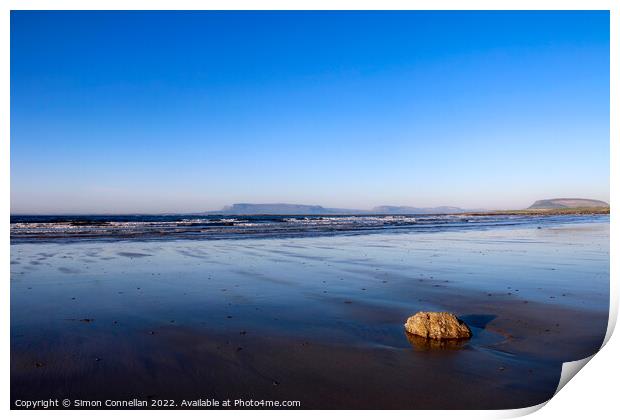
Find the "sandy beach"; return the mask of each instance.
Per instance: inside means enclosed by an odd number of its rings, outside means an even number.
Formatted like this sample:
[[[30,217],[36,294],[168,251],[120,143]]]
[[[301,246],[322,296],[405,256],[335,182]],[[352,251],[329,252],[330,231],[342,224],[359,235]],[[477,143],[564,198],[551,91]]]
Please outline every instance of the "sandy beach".
[[[11,252],[11,399],[163,399],[173,399],[177,409],[183,400],[210,399],[300,401],[300,408],[382,408],[405,409],[442,408],[518,408],[540,403],[554,395],[563,362],[590,356],[601,345],[607,325],[609,297],[609,218],[602,218],[581,223],[451,232],[395,233],[322,237],[193,241],[42,243],[13,244]],[[438,348],[431,342],[413,339],[404,332],[403,323],[409,315],[422,310],[452,311],[471,326],[474,338],[459,345]]]

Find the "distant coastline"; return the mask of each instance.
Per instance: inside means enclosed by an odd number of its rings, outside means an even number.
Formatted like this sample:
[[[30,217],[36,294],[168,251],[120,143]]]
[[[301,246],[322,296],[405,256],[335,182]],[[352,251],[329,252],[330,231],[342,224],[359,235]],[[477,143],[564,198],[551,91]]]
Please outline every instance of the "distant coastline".
[[[314,216],[414,216],[428,215],[441,216],[453,215],[470,216],[504,216],[508,215],[535,216],[578,215],[599,215],[610,214],[610,207],[587,207],[583,208],[557,208],[543,209],[489,210],[472,211],[464,210],[457,212],[448,212],[426,213],[417,212],[407,213],[377,213],[370,211],[361,211],[337,213],[238,213],[208,212],[209,215],[230,216],[289,216],[293,217]]]
[[[525,209],[488,210],[479,208],[475,209],[465,209],[453,206],[421,207],[384,205],[375,207],[369,210],[336,208],[328,208],[318,205],[313,205],[278,203],[255,204],[251,203],[239,203],[227,206],[220,210],[204,212],[200,214],[217,215],[228,215],[245,216],[249,215],[306,216],[312,215],[337,216],[348,216],[357,215],[376,216],[403,215],[474,215],[478,216],[493,215],[532,215],[536,216],[574,214],[609,214],[610,208],[608,203],[598,200],[575,198],[555,198],[538,200],[529,207]]]
[[[538,209],[508,210],[485,211],[481,212],[467,212],[462,214],[466,216],[490,216],[494,215],[499,216],[515,215],[526,216],[545,216],[568,215],[585,215],[610,214],[610,207],[585,207],[583,208],[560,208]]]
[[[452,206],[422,207],[381,205],[367,210],[361,209],[333,208],[316,205],[281,203],[237,203],[218,210],[188,212],[136,213],[90,213],[86,212],[48,213],[35,213],[19,212],[11,213],[11,218],[20,217],[55,217],[60,219],[65,218],[90,216],[101,217],[130,217],[149,216],[156,217],[179,216],[288,216],[390,216],[457,215],[470,216],[527,215],[537,216],[554,215],[579,215],[610,214],[610,205],[604,201],[573,198],[539,200],[529,207],[524,209],[512,209],[490,210],[481,208],[469,209]]]

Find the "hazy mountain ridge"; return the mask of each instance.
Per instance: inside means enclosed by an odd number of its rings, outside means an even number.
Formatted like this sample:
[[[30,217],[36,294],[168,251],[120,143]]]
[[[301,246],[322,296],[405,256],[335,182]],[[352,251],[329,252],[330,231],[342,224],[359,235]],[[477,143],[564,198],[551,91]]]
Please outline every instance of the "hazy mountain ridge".
[[[577,198],[556,198],[554,199],[545,199],[537,201],[528,208],[531,209],[551,209],[574,208],[582,208],[605,207],[609,207],[609,204],[603,201]]]
[[[207,214],[225,214],[246,215],[269,214],[288,215],[286,214],[309,215],[364,214],[436,214],[461,213],[472,210],[467,210],[457,207],[446,206],[434,207],[426,207],[422,208],[405,206],[379,206],[369,210],[334,208],[328,208],[318,205],[312,205],[281,203],[264,203],[260,204],[244,203],[237,203],[230,206],[227,206],[220,210],[204,212]]]
[[[337,213],[332,209],[328,209],[318,205],[291,204],[285,203],[265,203],[261,204],[243,203],[237,203],[230,206],[226,206],[222,210],[209,212],[207,213],[228,214],[328,214]]]

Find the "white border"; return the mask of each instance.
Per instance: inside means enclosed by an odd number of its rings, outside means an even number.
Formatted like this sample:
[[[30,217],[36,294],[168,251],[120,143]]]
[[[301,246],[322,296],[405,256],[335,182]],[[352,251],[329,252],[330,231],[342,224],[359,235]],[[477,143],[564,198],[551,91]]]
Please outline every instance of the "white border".
[[[380,2],[367,0],[325,0],[301,1],[253,0],[213,1],[183,0],[153,0],[149,1],[131,0],[91,0],[87,1],[71,0],[4,0],[0,6],[0,45],[3,64],[0,69],[0,90],[3,100],[0,106],[0,130],[2,142],[0,146],[1,192],[5,200],[0,201],[0,209],[6,222],[0,226],[4,241],[0,251],[5,268],[2,275],[4,312],[2,357],[3,375],[1,386],[4,407],[7,411],[10,405],[9,346],[10,315],[9,311],[10,269],[9,217],[10,213],[10,164],[9,160],[10,112],[10,10],[146,10],[150,9],[169,10],[197,10],[201,9],[224,10],[271,10],[284,9],[291,10],[388,9],[435,10],[611,10],[610,58],[611,62],[610,81],[611,93],[610,161],[611,179],[610,203],[615,209],[620,164],[618,157],[619,128],[616,117],[618,112],[618,76],[620,70],[618,48],[620,2],[613,0],[567,1],[551,0],[525,0],[515,1],[465,0],[423,1],[384,0]],[[620,354],[618,339],[609,340],[616,321],[618,309],[618,265],[614,258],[618,256],[618,228],[612,215],[610,252],[611,296],[610,322],[605,340],[605,351],[594,359],[592,370],[586,368],[582,379],[570,384],[549,402],[549,407],[538,412],[535,416],[590,417],[615,412],[618,361],[612,354]],[[166,418],[171,415],[204,419],[205,415],[226,418],[248,415],[259,418],[290,417],[310,418],[316,415],[346,414],[342,412],[318,412],[265,411],[255,410],[246,412],[232,411],[176,411],[172,413],[161,411],[136,412],[122,411],[113,412],[115,417],[124,418],[143,416]],[[537,410],[546,404],[517,410],[489,411],[390,411],[389,416],[411,420],[412,415],[427,418],[441,418],[457,416],[461,418],[499,418],[521,416]],[[9,415],[24,418],[45,416],[56,417],[81,417],[85,413],[80,411],[49,411],[43,412],[11,411]],[[353,414],[362,418],[374,416],[374,411],[357,411]],[[110,416],[111,412],[100,411],[87,413],[93,417]]]

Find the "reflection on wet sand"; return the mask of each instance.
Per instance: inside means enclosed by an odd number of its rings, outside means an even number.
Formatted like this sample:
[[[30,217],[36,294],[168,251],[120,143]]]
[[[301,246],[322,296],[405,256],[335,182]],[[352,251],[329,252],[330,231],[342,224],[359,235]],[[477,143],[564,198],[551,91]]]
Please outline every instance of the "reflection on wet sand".
[[[464,339],[442,339],[444,340],[426,338],[405,332],[406,338],[415,350],[429,351],[436,350],[458,350],[463,348],[467,344],[468,340]]]

